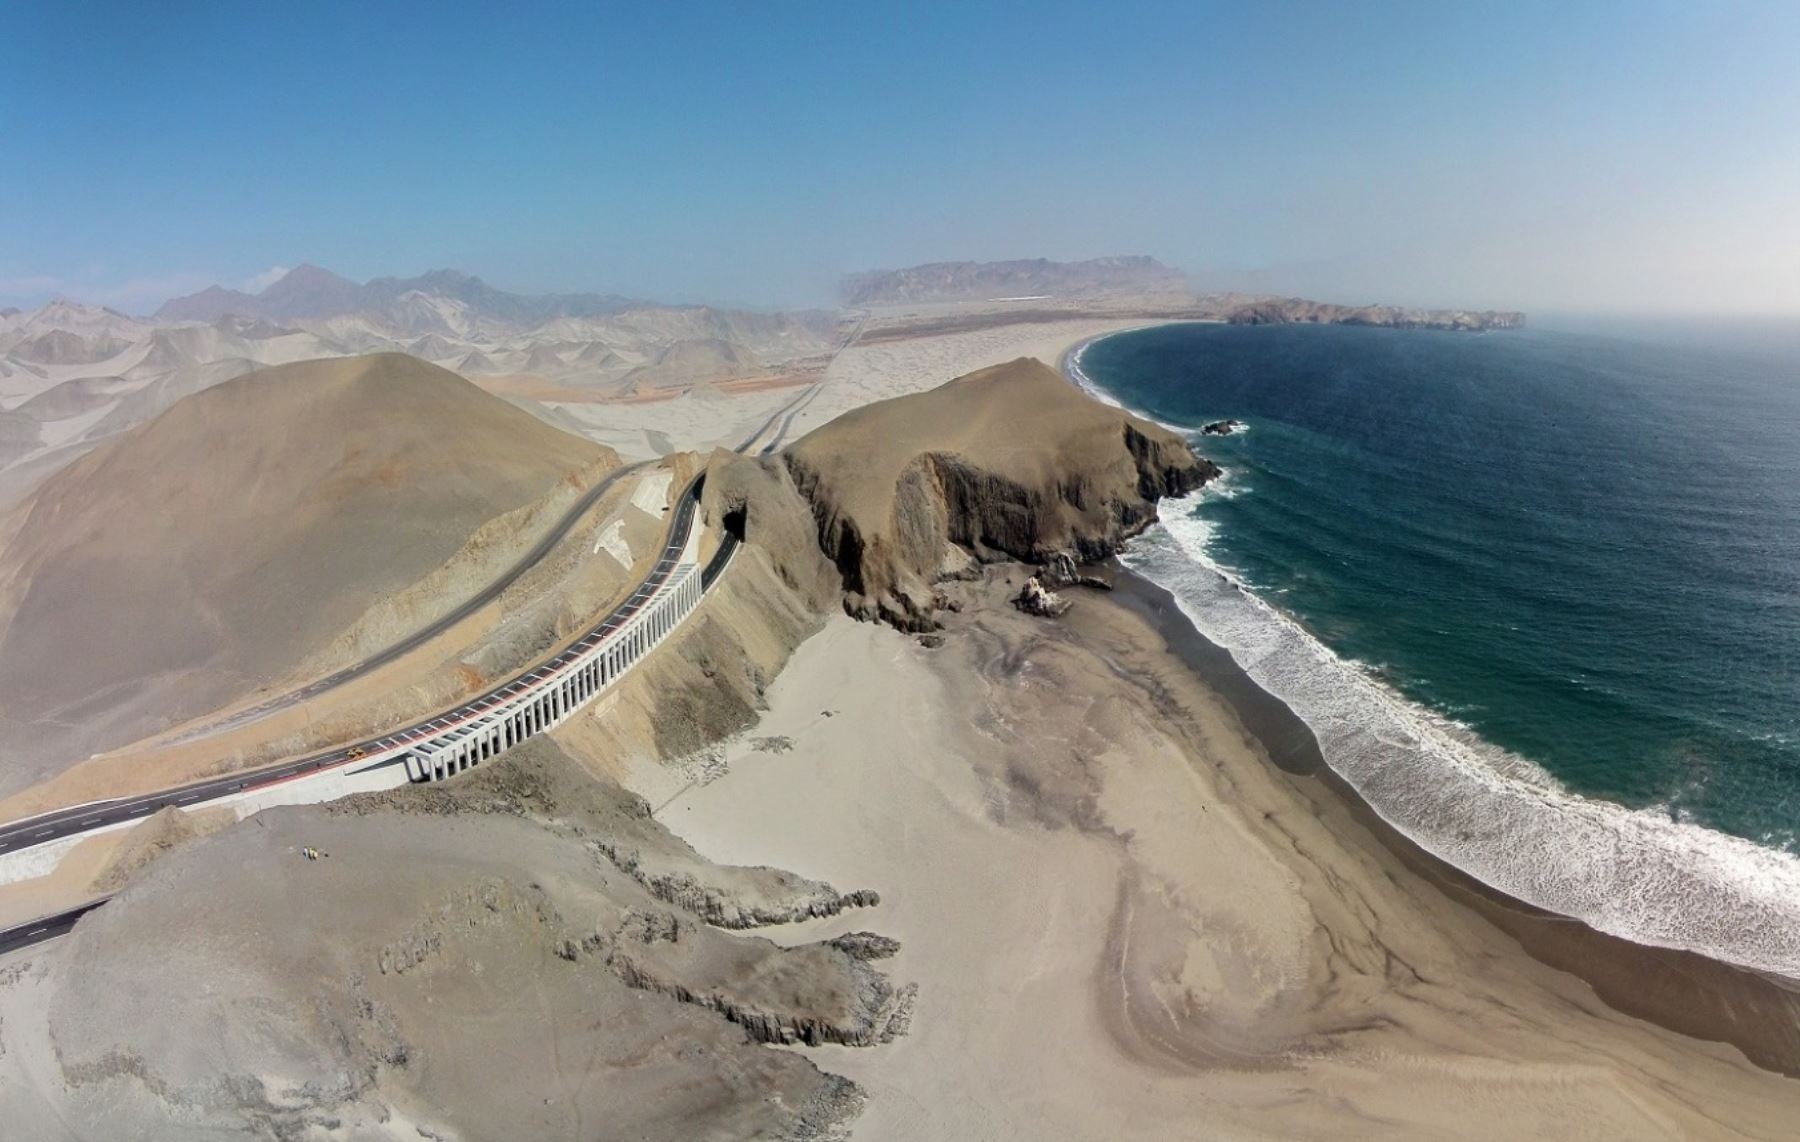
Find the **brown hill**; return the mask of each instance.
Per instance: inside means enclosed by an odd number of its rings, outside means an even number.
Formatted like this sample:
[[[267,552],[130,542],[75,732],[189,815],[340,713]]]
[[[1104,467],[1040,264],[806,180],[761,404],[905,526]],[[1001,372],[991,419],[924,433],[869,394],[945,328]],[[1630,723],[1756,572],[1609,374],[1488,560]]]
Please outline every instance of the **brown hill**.
[[[1063,550],[1083,561],[1099,560],[1155,519],[1154,500],[1193,490],[1219,472],[1208,460],[1196,458],[1177,434],[1093,400],[1040,361],[1024,358],[964,376],[931,391],[879,402],[848,412],[793,444],[785,456],[795,486],[813,508],[822,547],[843,576],[849,611],[915,629],[932,625],[933,579],[965,569],[970,560],[1008,557],[1038,563]]]
[[[450,559],[482,523],[543,497],[561,481],[611,457],[607,450],[564,434],[445,370],[400,354],[305,362],[258,371],[181,400],[161,416],[108,442],[49,479],[22,507],[17,531],[0,554],[0,786],[24,784],[21,766],[70,761],[206,711],[280,679],[387,593],[408,586]]]
[[[663,349],[653,362],[633,369],[624,375],[624,383],[636,391],[646,392],[664,388],[684,386],[697,382],[750,375],[763,370],[754,353],[740,345],[718,338],[702,338],[677,341]]]

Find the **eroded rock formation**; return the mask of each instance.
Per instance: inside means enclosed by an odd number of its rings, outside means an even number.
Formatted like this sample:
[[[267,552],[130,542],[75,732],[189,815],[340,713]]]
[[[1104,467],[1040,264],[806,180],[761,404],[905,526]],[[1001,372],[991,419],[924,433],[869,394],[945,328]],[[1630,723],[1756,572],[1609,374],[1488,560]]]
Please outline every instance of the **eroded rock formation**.
[[[814,517],[818,547],[838,571],[848,613],[918,632],[936,627],[934,582],[966,574],[980,562],[1012,559],[1041,564],[1063,553],[1080,562],[1097,562],[1154,521],[1156,500],[1193,491],[1219,473],[1211,462],[1195,456],[1180,436],[1087,397],[1044,363],[1023,359],[965,376],[929,392],[884,401],[850,412],[799,441],[783,457],[789,482]]]

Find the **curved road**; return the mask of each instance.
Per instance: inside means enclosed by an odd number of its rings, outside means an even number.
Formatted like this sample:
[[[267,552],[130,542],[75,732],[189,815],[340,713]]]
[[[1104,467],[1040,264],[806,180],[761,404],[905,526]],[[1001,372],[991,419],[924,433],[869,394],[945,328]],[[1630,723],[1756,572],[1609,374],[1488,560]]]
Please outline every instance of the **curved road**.
[[[474,715],[506,697],[550,664],[545,664],[450,711],[374,739],[347,744],[322,753],[144,795],[97,801],[0,826],[0,854],[150,815],[168,806],[187,807],[345,765],[356,756],[410,737],[427,736],[444,725]],[[648,461],[617,468],[584,494],[542,538],[500,577],[448,614],[364,660],[171,740],[188,741],[247,724],[280,709],[317,697],[408,654],[485,607],[545,557],[618,480],[647,466]],[[662,554],[636,591],[562,653],[576,653],[578,645],[616,629],[644,605],[673,570],[689,535],[705,474],[695,477],[680,498]],[[0,930],[0,955],[67,933],[82,916],[106,902],[101,897],[58,914]],[[785,421],[761,454],[768,455],[778,444],[798,412],[818,394],[819,383],[777,411],[735,450],[744,453],[785,415]],[[702,590],[709,589],[734,556],[740,540],[728,532],[702,572]],[[398,756],[371,764],[369,770],[402,763]],[[861,330],[860,323],[838,352],[853,344]]]
[[[426,736],[445,725],[480,712],[546,667],[548,662],[451,710],[375,738],[344,745],[325,752],[135,797],[91,803],[0,826],[0,853],[29,847],[150,814],[169,806],[182,807],[267,786],[324,769],[339,767],[354,759],[354,751],[371,752],[409,737]],[[697,506],[704,475],[694,479],[679,499],[665,545],[654,567],[634,593],[581,637],[604,633],[624,623],[643,606],[672,572],[687,541]],[[373,764],[368,769],[401,763],[399,756]]]

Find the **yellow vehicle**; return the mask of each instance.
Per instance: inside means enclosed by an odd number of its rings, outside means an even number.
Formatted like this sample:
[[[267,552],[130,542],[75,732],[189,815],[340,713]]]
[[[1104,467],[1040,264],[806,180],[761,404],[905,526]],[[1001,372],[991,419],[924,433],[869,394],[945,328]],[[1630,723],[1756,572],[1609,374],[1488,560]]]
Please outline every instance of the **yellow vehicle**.
[[[352,746],[346,753],[347,760],[355,760],[364,757],[367,753],[366,749],[360,746]]]

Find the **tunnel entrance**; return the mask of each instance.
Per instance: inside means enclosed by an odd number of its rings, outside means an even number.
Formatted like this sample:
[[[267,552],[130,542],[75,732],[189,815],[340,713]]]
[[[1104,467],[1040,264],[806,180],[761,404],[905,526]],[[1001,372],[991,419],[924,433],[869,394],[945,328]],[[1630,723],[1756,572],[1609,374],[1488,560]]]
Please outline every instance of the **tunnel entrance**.
[[[725,534],[741,542],[746,539],[747,513],[747,505],[740,505],[725,512],[721,521],[721,526]]]
[[[729,562],[738,545],[745,540],[747,529],[747,503],[741,503],[724,511],[720,520],[722,534],[720,546],[702,572],[701,581],[703,591],[709,587]]]

